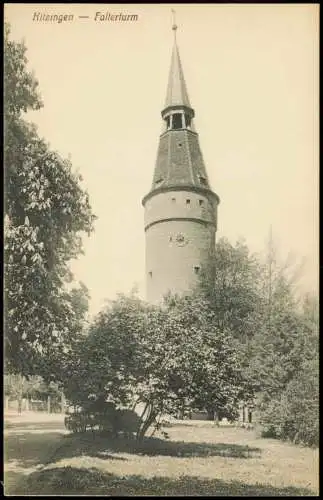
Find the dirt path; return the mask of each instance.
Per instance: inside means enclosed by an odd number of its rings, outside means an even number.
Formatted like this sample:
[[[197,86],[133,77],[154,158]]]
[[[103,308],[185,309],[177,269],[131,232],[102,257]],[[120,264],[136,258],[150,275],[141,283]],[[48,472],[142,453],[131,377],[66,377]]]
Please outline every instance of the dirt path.
[[[5,416],[4,435],[4,458],[5,494],[13,494],[15,489],[25,478],[30,473],[42,468],[45,462],[54,452],[59,446],[63,436],[66,432],[63,421],[64,416],[60,415],[41,415],[28,413],[28,414]]]

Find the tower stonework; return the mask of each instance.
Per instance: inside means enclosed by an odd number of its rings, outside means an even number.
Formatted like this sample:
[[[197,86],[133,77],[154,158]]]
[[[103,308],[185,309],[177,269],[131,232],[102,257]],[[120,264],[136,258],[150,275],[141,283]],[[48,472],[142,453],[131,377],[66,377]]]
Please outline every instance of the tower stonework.
[[[195,114],[189,100],[176,40],[176,26],[173,26],[175,36],[165,104],[161,114],[164,124],[164,130],[161,134],[151,189],[142,201],[145,212],[144,219],[146,243],[146,298],[150,303],[159,303],[168,292],[181,294],[189,292],[197,281],[201,267],[207,258],[214,250],[217,225],[217,209],[220,199],[211,189],[193,121]]]

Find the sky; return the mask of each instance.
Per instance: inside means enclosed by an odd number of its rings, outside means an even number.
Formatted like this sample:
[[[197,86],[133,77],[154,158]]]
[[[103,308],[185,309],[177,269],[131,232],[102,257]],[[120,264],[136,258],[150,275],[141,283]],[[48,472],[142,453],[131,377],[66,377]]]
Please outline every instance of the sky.
[[[164,104],[173,42],[171,9],[176,9],[177,39],[190,100],[196,114],[195,123],[212,188],[220,197],[217,239],[226,236],[232,243],[243,237],[252,252],[264,252],[271,226],[276,249],[283,260],[289,255],[295,264],[304,259],[304,265],[299,285],[303,291],[316,292],[318,288],[319,218],[318,214],[319,154],[319,4],[312,4],[6,4],[5,17],[11,24],[11,37],[16,40],[25,40],[29,65],[38,79],[45,108],[28,114],[28,119],[36,123],[40,134],[64,157],[69,157],[83,178],[82,186],[89,192],[91,205],[98,218],[93,235],[84,238],[85,255],[71,263],[76,279],[84,282],[91,292],[90,313],[95,315],[108,299],[113,299],[118,291],[127,293],[136,285],[141,297],[145,298],[145,241],[142,198],[150,189],[162,125],[160,113]],[[96,12],[115,14],[137,14],[138,21],[95,21]],[[73,20],[59,23],[36,20],[35,13],[74,15]]]

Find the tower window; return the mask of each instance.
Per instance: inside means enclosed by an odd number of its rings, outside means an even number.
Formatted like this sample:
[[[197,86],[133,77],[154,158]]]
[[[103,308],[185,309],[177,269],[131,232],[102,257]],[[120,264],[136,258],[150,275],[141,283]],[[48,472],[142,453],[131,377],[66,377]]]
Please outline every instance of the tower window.
[[[170,116],[167,116],[166,119],[166,126],[168,130],[170,127]]]
[[[201,207],[204,206],[204,200],[200,199],[199,200],[199,204]]]
[[[152,271],[148,271],[150,272],[148,273],[150,278],[152,278]]]
[[[190,205],[190,199],[186,199],[186,205]]]
[[[173,204],[174,203],[176,202],[176,198],[173,197],[171,200]]]
[[[170,243],[171,242],[173,241],[172,236],[169,237],[169,238]]]
[[[198,274],[200,270],[200,266],[194,266],[194,270],[195,274]]]
[[[206,185],[206,178],[203,176],[199,176],[200,183],[204,185]]]
[[[173,115],[172,124],[172,128],[175,129],[181,129],[182,127],[182,115],[178,113],[174,114]]]

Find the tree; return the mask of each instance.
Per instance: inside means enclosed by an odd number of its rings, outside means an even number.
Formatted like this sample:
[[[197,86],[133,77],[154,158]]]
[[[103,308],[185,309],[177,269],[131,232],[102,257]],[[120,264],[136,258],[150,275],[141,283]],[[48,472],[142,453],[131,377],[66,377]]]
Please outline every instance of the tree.
[[[263,402],[276,397],[283,390],[299,369],[300,364],[304,358],[305,339],[304,330],[304,319],[299,306],[299,301],[295,294],[295,285],[296,275],[291,276],[291,272],[288,260],[284,263],[280,263],[277,254],[271,233],[267,249],[266,261],[261,271],[262,291],[262,305],[259,316],[259,324],[252,343],[252,368],[254,372],[254,376],[258,381],[258,387],[262,392],[262,398]]]
[[[76,318],[73,295],[64,286],[73,279],[68,266],[70,260],[77,257],[82,250],[81,234],[92,232],[94,219],[87,194],[80,185],[80,176],[73,172],[71,163],[61,158],[43,139],[39,138],[35,126],[23,120],[23,112],[39,109],[42,105],[38,92],[38,82],[27,67],[26,48],[24,44],[10,40],[10,28],[6,24],[4,51],[4,84],[5,140],[4,155],[6,191],[5,196],[5,310],[5,351],[6,369],[11,372],[26,375],[41,373],[49,377],[54,376],[49,367],[51,359],[57,363],[63,349],[68,347],[75,332],[75,326],[82,318]]]
[[[300,366],[298,371],[282,391],[270,400],[265,405],[261,414],[261,420],[264,427],[264,434],[269,436],[304,444],[308,446],[318,446],[319,442],[319,391],[318,354],[311,360],[305,360]]]
[[[233,246],[227,239],[223,238],[217,242],[214,253],[202,268],[199,282],[193,293],[194,297],[201,297],[211,312],[213,325],[221,331],[225,331],[230,335],[237,358],[237,364],[242,368],[244,379],[248,379],[248,387],[254,387],[255,383],[254,372],[251,365],[251,359],[253,348],[253,339],[261,323],[262,312],[264,304],[262,293],[262,267],[258,258],[250,252],[245,242],[239,239]],[[240,394],[243,402],[251,404],[250,390],[245,390],[244,394]],[[214,407],[209,409],[209,419],[213,418]]]
[[[288,385],[284,394],[287,410],[283,416],[283,438],[292,440],[297,443],[303,443],[310,446],[319,446],[319,362],[318,353],[313,359],[304,361],[301,366],[301,370],[297,373],[293,379]],[[292,425],[285,425],[289,421]]]
[[[134,297],[120,296],[118,300],[111,303],[109,308],[100,313],[90,328],[88,337],[79,343],[79,350],[66,380],[66,396],[75,404],[88,411],[100,402],[104,410],[107,402],[117,408],[142,409],[137,429],[137,439],[141,440],[151,426],[158,428],[163,414],[176,415],[179,410],[206,409],[215,407],[224,411],[230,416],[234,416],[242,393],[249,389],[240,367],[237,355],[229,333],[219,330],[209,319],[206,307],[203,303],[189,299],[179,300],[171,297],[163,307],[154,307],[144,303]]]
[[[315,297],[305,296],[302,309],[295,295],[294,282],[290,275],[288,264],[282,265],[278,262],[272,240],[270,240],[267,261],[263,274],[263,305],[260,323],[252,343],[252,352],[250,368],[254,378],[258,381],[258,408],[261,422],[267,435],[309,444],[313,444],[318,438],[318,419],[317,415],[318,401],[318,374],[315,365],[318,361],[318,305]]]
[[[249,380],[248,387],[253,387],[257,409],[260,413],[260,419],[263,423],[268,422],[281,404],[280,401],[288,387],[292,387],[304,360],[311,361],[317,350],[317,337],[314,332],[318,330],[317,307],[314,298],[306,297],[302,313],[295,293],[295,282],[297,275],[291,272],[291,263],[289,258],[283,263],[279,262],[271,234],[264,263],[260,257],[251,255],[246,244],[240,241],[234,246],[224,239],[218,241],[214,254],[203,269],[200,282],[194,293],[195,298],[201,296],[214,316],[213,323],[222,329],[232,333],[236,352],[245,377]],[[250,390],[245,393],[250,402]],[[285,400],[292,405],[290,397]],[[247,400],[242,393],[242,402]]]
[[[202,269],[196,293],[201,295],[208,303],[214,314],[214,320],[219,328],[228,329],[242,344],[255,333],[255,320],[262,305],[260,296],[261,280],[260,264],[256,257],[251,254],[246,244],[242,241],[237,241],[234,247],[227,239],[223,238],[217,242],[214,254],[208,260]]]
[[[137,364],[138,348],[136,339],[137,331],[142,328],[142,320],[140,316],[140,311],[142,307],[140,300],[134,297],[128,297],[120,295],[118,299],[110,302],[108,306],[100,312],[90,325],[86,336],[78,338],[66,372],[65,383],[66,396],[75,405],[82,404],[87,401],[92,401],[91,395],[94,395],[94,399],[110,400],[117,405],[124,405],[129,402],[128,393],[128,385],[133,381],[133,373]]]
[[[181,325],[181,330],[183,334],[181,349],[188,360],[189,376],[186,381],[187,387],[187,398],[191,407],[196,410],[207,411],[210,416],[220,415],[233,421],[237,416],[238,405],[241,400],[250,401],[253,397],[253,383],[245,369],[241,353],[241,348],[233,332],[228,327],[220,329],[218,325],[218,319],[216,311],[212,310],[209,303],[199,296],[192,295],[178,300],[170,306],[177,322]]]
[[[143,314],[144,306],[139,299],[133,296],[127,297],[121,294],[117,300],[110,302],[106,308],[99,313],[90,326],[87,335],[79,338],[77,343],[75,343],[70,362],[64,373],[64,391],[67,398],[74,407],[80,409],[88,414],[100,413],[110,418],[114,410],[133,406],[133,387],[136,382],[141,359],[140,347],[137,339],[143,327],[144,318]]]

